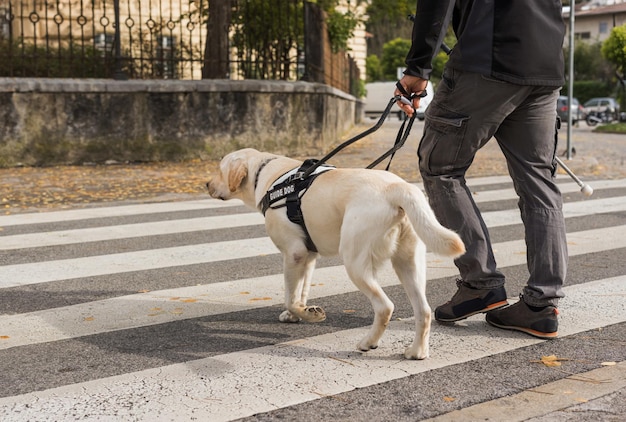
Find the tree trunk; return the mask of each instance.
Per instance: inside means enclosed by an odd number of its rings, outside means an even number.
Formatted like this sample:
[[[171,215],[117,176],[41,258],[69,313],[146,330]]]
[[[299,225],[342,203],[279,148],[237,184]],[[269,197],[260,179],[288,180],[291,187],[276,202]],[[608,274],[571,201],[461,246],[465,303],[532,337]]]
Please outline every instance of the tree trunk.
[[[231,0],[210,0],[208,4],[209,8],[207,24],[207,35],[204,56],[204,65],[202,71],[202,79],[229,79],[229,29],[231,20],[232,8]]]

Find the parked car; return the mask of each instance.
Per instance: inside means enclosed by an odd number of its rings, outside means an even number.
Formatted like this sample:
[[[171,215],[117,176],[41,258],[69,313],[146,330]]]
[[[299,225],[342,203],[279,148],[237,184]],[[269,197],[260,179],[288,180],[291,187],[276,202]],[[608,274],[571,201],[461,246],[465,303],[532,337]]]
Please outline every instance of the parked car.
[[[616,99],[608,97],[599,97],[597,98],[593,98],[584,103],[584,111],[587,115],[599,117],[604,121],[608,121],[619,120],[620,116],[620,107]]]
[[[567,123],[568,121],[568,111],[569,107],[568,102],[568,96],[559,96],[557,100],[557,113],[562,122]],[[572,110],[572,121],[575,125],[579,120],[584,120],[585,116],[584,109],[576,98],[572,98],[573,109]]]

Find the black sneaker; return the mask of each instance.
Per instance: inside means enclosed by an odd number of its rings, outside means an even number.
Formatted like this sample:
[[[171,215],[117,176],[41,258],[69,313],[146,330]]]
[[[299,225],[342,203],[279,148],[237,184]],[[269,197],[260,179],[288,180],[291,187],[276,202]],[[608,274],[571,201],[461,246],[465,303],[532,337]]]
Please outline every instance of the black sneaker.
[[[537,307],[531,306],[526,304],[520,295],[520,300],[516,303],[508,307],[486,314],[486,321],[493,326],[500,328],[520,331],[542,339],[550,339],[558,337],[558,309],[553,306]]]
[[[476,289],[471,287],[461,280],[457,280],[457,291],[451,300],[435,309],[435,320],[442,322],[452,322],[464,319],[475,314],[487,312],[508,305],[506,292],[504,287],[500,287],[491,289]]]

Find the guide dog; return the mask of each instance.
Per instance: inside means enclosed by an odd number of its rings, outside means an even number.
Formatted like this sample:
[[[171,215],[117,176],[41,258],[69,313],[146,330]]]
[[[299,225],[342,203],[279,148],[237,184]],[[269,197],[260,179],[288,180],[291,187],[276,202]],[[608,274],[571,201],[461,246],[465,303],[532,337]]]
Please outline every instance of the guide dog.
[[[465,247],[459,236],[439,223],[421,190],[392,173],[381,170],[338,168],[321,173],[301,197],[301,209],[307,229],[288,220],[285,207],[267,208],[265,223],[267,234],[283,255],[286,310],[279,315],[280,322],[319,322],[327,318],[324,310],[317,306],[306,306],[316,259],[320,256],[340,255],[351,280],[369,299],[375,314],[373,324],[367,334],[357,345],[358,350],[365,351],[377,348],[395,307],[376,280],[378,270],[385,261],[391,260],[392,265],[410,300],[415,316],[415,338],[403,355],[408,359],[426,359],[429,355],[429,339],[431,320],[431,309],[425,296],[426,282],[426,246],[434,253],[457,258],[465,252]],[[289,171],[299,167],[303,162],[282,156],[247,148],[230,153],[221,160],[219,172],[206,184],[211,197],[223,200],[240,199],[250,208],[259,210],[266,194],[276,180]],[[307,233],[318,252],[313,251],[306,244]]]

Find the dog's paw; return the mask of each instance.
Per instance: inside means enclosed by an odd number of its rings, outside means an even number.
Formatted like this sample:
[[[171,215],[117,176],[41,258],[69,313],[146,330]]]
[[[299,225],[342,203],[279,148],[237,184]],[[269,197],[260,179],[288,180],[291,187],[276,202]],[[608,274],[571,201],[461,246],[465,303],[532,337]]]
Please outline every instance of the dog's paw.
[[[415,345],[411,345],[411,346],[405,349],[404,356],[406,359],[413,360],[421,360],[425,359],[429,357],[429,350],[428,346],[424,347],[419,347]]]
[[[370,350],[376,349],[378,348],[378,344],[377,342],[373,343],[370,341],[368,337],[367,337],[363,339],[357,344],[357,349],[361,351],[366,352]]]
[[[281,313],[279,317],[279,321],[285,323],[296,323],[300,321],[301,319],[297,316],[296,316],[289,311],[287,310],[286,310]]]
[[[325,312],[322,307],[316,306],[308,306],[304,308],[302,315],[302,319],[308,322],[320,322],[325,320],[326,316]]]

